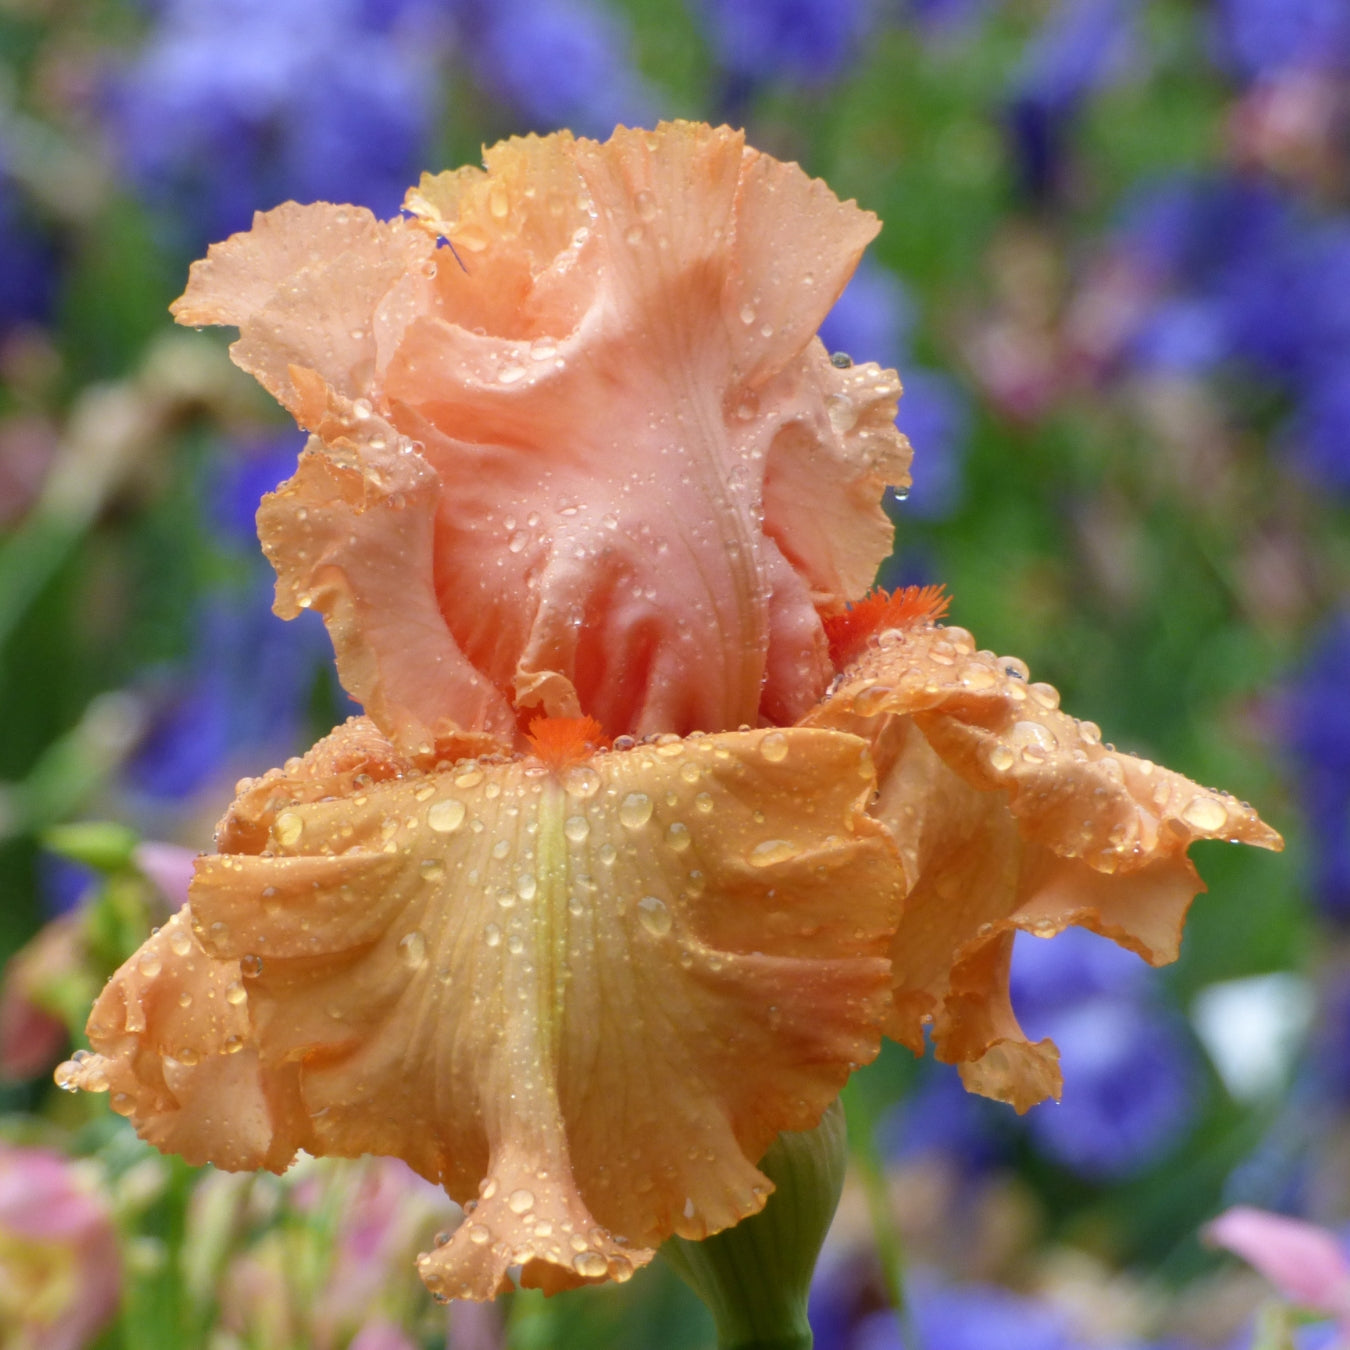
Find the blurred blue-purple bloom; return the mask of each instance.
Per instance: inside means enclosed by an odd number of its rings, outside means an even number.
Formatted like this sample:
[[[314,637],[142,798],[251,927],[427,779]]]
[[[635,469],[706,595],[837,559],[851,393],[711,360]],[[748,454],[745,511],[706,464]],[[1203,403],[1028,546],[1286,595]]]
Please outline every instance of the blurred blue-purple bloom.
[[[14,324],[43,322],[49,313],[55,290],[56,273],[54,251],[28,210],[19,184],[14,180],[8,165],[9,151],[0,136],[0,336]]]
[[[564,125],[581,134],[607,139],[617,124],[640,125],[653,120],[654,99],[631,63],[631,36],[617,13],[590,0],[461,0],[465,51],[471,59],[474,78],[524,119],[520,129],[546,133]]]
[[[703,18],[717,63],[733,80],[751,84],[779,80],[821,85],[838,78],[857,56],[879,13],[875,0],[698,0],[697,11]]]
[[[1285,740],[1297,774],[1297,781],[1309,830],[1313,872],[1313,894],[1325,914],[1339,922],[1350,922],[1350,678],[1350,613],[1343,613],[1333,620],[1288,689],[1284,702]]]
[[[179,215],[195,233],[178,243],[191,248],[248,227],[252,214],[289,199],[355,202],[386,216],[396,212],[405,190],[424,165],[437,106],[435,44],[427,41],[427,23],[398,23],[411,10],[348,0],[163,0],[138,56],[111,80],[109,124],[119,163],[154,206]]]
[[[997,1286],[972,1284],[941,1286],[917,1279],[910,1291],[912,1315],[922,1350],[1065,1350],[1077,1350],[1078,1342],[1073,1338],[1065,1315],[1051,1306]],[[879,1313],[862,1322],[853,1341],[853,1350],[921,1350],[909,1344],[897,1318],[891,1313]]]
[[[1026,1128],[1039,1150],[1062,1166],[1088,1179],[1107,1181],[1123,1178],[1157,1161],[1184,1138],[1197,1119],[1196,1056],[1179,1020],[1152,1002],[1156,987],[1141,959],[1083,929],[1069,929],[1051,943],[1020,935],[1015,946],[1011,984],[1013,1005],[1030,1040],[1050,1037],[1059,1048],[1064,1080],[1062,1101],[1035,1106],[1025,1117]]]
[[[1258,79],[1281,71],[1298,68],[1344,71],[1350,69],[1350,7],[1341,0],[1215,0],[1213,9],[1214,45],[1219,62],[1244,79]]]
[[[163,802],[184,801],[222,775],[255,772],[304,746],[310,700],[317,681],[332,671],[331,647],[319,616],[306,613],[287,623],[271,614],[272,572],[256,548],[253,519],[260,497],[293,471],[297,450],[295,436],[284,435],[260,446],[238,447],[221,464],[208,492],[212,525],[222,550],[234,555],[242,574],[236,584],[219,587],[208,594],[197,618],[192,650],[183,668],[160,680],[158,712],[127,771],[131,787]]]
[[[1023,190],[1032,200],[1041,201],[1054,196],[1062,178],[1064,142],[1069,122],[1089,94],[1128,70],[1135,50],[1134,23],[1139,0],[1061,0],[1026,50],[1008,102],[1007,121]]]

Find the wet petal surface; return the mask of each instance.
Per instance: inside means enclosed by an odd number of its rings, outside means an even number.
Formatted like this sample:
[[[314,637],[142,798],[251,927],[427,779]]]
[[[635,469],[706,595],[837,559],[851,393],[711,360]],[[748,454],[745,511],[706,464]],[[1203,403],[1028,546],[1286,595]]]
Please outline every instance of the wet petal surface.
[[[620,130],[604,145],[560,134],[507,141],[486,152],[486,167],[427,177],[407,202],[416,219],[382,223],[351,208],[286,206],[257,219],[253,230],[211,250],[175,311],[182,322],[239,324],[234,355],[320,437],[301,473],[271,501],[264,532],[286,590],[323,595],[348,688],[403,750],[476,723],[502,736],[501,708],[596,718],[610,735],[711,730],[795,720],[820,696],[832,672],[819,616],[868,584],[892,537],[880,500],[884,487],[908,482],[909,448],[893,424],[899,381],[874,365],[835,370],[814,334],[877,228],[875,219],[792,166],[751,151],[733,131],[673,122],[653,132]],[[468,695],[461,716],[438,706],[427,665],[451,671],[440,704]],[[365,482],[336,486],[334,464],[356,459]],[[384,567],[359,561],[377,532],[388,535]],[[411,540],[397,559],[393,516],[403,511]],[[322,505],[340,495],[349,505],[334,515]]]
[[[890,999],[888,951],[900,904],[900,878],[887,832],[863,813],[873,782],[864,744],[833,731],[772,730],[642,745],[550,770],[532,756],[418,772],[359,721],[339,730],[304,761],[246,787],[222,831],[222,854],[201,859],[188,910],[115,976],[90,1025],[97,1054],[71,1070],[88,1086],[99,1075],[120,1093],[137,1128],[189,1156],[231,1167],[284,1166],[296,1148],[343,1157],[369,1152],[401,1156],[471,1210],[458,1232],[420,1265],[429,1288],[453,1297],[492,1298],[513,1264],[545,1289],[630,1274],[670,1232],[702,1237],[760,1208],[768,1187],[754,1163],[778,1131],[811,1126],[854,1067],[874,1056]]]
[[[932,623],[920,621],[877,633],[845,670],[838,686],[806,722],[867,736],[876,759],[880,792],[872,813],[892,829],[910,886],[894,945],[895,1013],[890,1033],[921,1053],[928,1021],[939,1057],[959,1063],[968,1088],[1010,1101],[1022,1110],[1059,1090],[1058,1058],[1051,1043],[1027,1044],[1009,1004],[1007,984],[1012,935],[1018,929],[1048,937],[1075,923],[1111,938],[1156,965],[1176,959],[1186,908],[1203,886],[1185,850],[1196,839],[1218,838],[1278,849],[1282,841],[1245,803],[1102,743],[1100,730],[1059,710],[1057,690],[1031,681],[1022,661],[977,651],[969,632]]]

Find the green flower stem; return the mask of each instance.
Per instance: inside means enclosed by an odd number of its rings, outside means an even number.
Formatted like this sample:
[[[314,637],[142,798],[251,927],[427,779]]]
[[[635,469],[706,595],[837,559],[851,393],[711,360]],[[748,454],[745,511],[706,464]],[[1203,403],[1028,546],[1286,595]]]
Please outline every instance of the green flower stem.
[[[716,1323],[719,1350],[810,1350],[813,1343],[807,1316],[807,1303],[815,1263],[841,1194],[847,1159],[847,1134],[842,1106],[836,1100],[813,1131],[781,1134],[760,1163],[761,1170],[774,1182],[776,1190],[760,1213],[699,1243],[674,1237],[661,1248],[664,1258],[706,1304]]]

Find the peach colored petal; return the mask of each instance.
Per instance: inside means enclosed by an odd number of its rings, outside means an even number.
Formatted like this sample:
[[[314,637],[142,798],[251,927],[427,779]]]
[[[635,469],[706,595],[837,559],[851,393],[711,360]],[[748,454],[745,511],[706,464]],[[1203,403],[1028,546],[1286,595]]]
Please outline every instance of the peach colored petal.
[[[201,860],[189,903],[196,947],[176,964],[166,959],[167,928],[118,974],[90,1024],[97,1056],[69,1072],[80,1086],[98,1074],[131,1097],[136,1127],[227,1166],[284,1165],[283,1147],[342,1157],[371,1152],[400,1156],[470,1209],[463,1227],[420,1263],[432,1291],[482,1300],[501,1290],[511,1265],[524,1265],[523,1280],[549,1290],[630,1274],[670,1232],[699,1237],[760,1209],[769,1185],[754,1163],[779,1130],[811,1126],[856,1065],[874,1056],[890,999],[888,948],[898,915],[901,882],[888,832],[864,813],[874,782],[864,743],[840,732],[787,729],[657,741],[549,768],[535,756],[473,761],[423,774],[359,720],[339,729],[307,759],[247,785],[221,832],[222,854]],[[227,1063],[225,1039],[242,1033],[252,1085],[229,1082],[227,1101],[207,1076],[161,1085],[168,1056],[190,1046],[196,1069]],[[182,990],[202,1006],[242,969],[246,1000],[221,1005],[236,1021],[176,1008]],[[233,1133],[265,1106],[242,1146]]]
[[[740,133],[672,122],[652,132],[620,130],[604,145],[563,134],[510,140],[485,152],[486,167],[425,178],[406,203],[416,219],[383,225],[349,209],[281,207],[199,263],[177,315],[186,322],[239,322],[235,354],[345,463],[353,407],[400,458],[347,555],[342,543],[352,495],[313,465],[268,507],[269,550],[317,529],[310,495],[348,500],[317,547],[294,545],[282,560],[282,612],[294,612],[290,591],[318,592],[316,556],[325,557],[345,682],[382,727],[407,751],[451,725],[503,735],[500,700],[557,717],[594,716],[610,736],[793,721],[821,694],[832,672],[819,616],[868,584],[892,534],[879,502],[885,485],[907,483],[909,447],[893,426],[898,380],[872,365],[837,371],[812,333],[845,284],[877,222],[800,171],[747,148]],[[351,557],[405,520],[416,537],[399,590],[391,565],[355,579]],[[428,677],[427,646],[450,680]]]
[[[1088,926],[1158,965],[1176,958],[1187,907],[1202,885],[1185,851],[1196,838],[1219,838],[1278,849],[1282,841],[1244,803],[1102,743],[1099,729],[1058,711],[1058,693],[1048,685],[1029,683],[1023,662],[978,651],[964,629],[939,627],[920,616],[916,622],[876,634],[807,722],[869,737],[881,786],[873,812],[894,835],[910,887],[894,946],[895,1012],[890,1033],[920,1053],[929,1022],[938,1056],[960,1064],[968,1087],[1012,1102],[1021,1110],[1058,1090],[1057,1057],[1051,1044],[1027,1045],[1008,1002],[1007,969],[1015,929],[1049,937],[1070,925]]]
[[[251,1038],[240,963],[216,960],[203,949],[186,905],[156,932],[113,976],[92,1009],[86,1030],[95,1055],[79,1055],[57,1071],[57,1081],[66,1087],[109,1092],[112,1110],[131,1118],[141,1136],[165,1152],[176,1153],[195,1166],[211,1162],[228,1169],[285,1168],[298,1145],[279,1106],[284,1087],[261,1068]]]
[[[435,247],[422,231],[401,220],[380,223],[367,209],[319,203],[303,206],[289,202],[266,213],[256,213],[252,228],[210,248],[206,259],[193,264],[185,293],[170,308],[177,322],[189,325],[223,324],[240,328],[240,338],[231,348],[231,358],[295,413],[299,397],[289,373],[292,366],[315,371],[333,391],[348,398],[373,397],[376,348],[372,319],[375,308],[400,276],[429,266]]]
[[[467,659],[448,627],[432,582],[443,482],[403,438],[378,417],[346,407],[345,422],[341,410],[327,407],[320,421],[325,437],[311,436],[294,476],[265,498],[257,516],[262,546],[278,572],[276,612],[285,619],[311,607],[323,616],[334,645],[341,682],[399,747],[410,753],[466,754],[501,739],[509,746],[515,734],[515,717],[505,698]]]

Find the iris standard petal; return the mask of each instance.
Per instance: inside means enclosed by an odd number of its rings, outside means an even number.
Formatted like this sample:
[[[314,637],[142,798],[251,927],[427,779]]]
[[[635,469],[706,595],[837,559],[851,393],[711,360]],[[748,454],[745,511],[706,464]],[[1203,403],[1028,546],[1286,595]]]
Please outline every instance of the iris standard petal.
[[[390,490],[416,508],[404,580],[418,597],[434,594],[446,632],[372,573],[333,579],[355,607],[383,620],[339,624],[346,685],[405,750],[440,717],[421,674],[406,672],[432,631],[442,663],[447,641],[516,712],[595,716],[610,735],[676,733],[795,720],[821,694],[832,673],[819,616],[867,584],[892,540],[880,493],[908,481],[909,448],[893,423],[899,381],[874,365],[835,370],[814,334],[877,227],[875,219],[793,166],[753,152],[734,131],[673,122],[650,132],[621,129],[604,145],[561,134],[512,140],[486,151],[486,167],[427,177],[407,200],[415,219],[384,224],[350,208],[284,206],[199,263],[176,312],[181,321],[239,323],[234,355],[325,442],[346,436],[344,403],[391,427],[418,491]],[[283,492],[270,510],[270,539],[305,535],[306,492]],[[381,698],[367,699],[371,669],[379,668]]]

